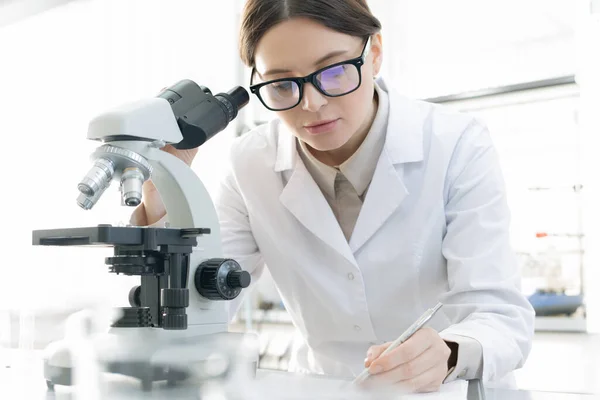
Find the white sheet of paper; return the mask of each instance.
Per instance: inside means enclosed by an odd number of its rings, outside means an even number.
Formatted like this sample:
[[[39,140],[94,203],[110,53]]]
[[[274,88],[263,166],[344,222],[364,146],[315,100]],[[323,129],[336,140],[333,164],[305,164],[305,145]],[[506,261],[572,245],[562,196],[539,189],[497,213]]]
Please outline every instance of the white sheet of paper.
[[[432,400],[439,400],[443,399],[456,400],[463,400],[467,399],[468,385],[468,381],[462,381],[458,380],[442,385],[439,392],[418,394],[405,395],[402,399],[411,400],[419,400],[423,399]]]
[[[425,400],[465,400],[467,396],[468,383],[464,381],[456,381],[441,386],[440,392],[419,394],[402,394],[388,390],[384,392],[357,389],[350,381],[317,376],[275,372],[271,373],[266,372],[260,375],[257,379],[259,390],[270,396],[268,398],[275,400],[328,399],[334,400],[339,399],[371,399]]]

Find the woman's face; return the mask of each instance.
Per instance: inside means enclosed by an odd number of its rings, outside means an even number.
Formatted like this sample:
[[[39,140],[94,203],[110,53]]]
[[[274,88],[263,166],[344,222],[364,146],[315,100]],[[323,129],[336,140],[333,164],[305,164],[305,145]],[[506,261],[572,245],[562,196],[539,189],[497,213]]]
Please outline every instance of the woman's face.
[[[372,37],[365,64],[361,67],[362,83],[356,91],[340,97],[328,97],[319,92],[313,85],[308,83],[304,85],[302,100],[297,106],[289,110],[275,112],[294,135],[319,152],[332,152],[348,147],[356,148],[353,142],[361,143],[369,129],[376,110],[374,99],[374,76],[379,72],[382,57],[381,38],[379,34]],[[303,77],[323,67],[360,56],[365,44],[363,39],[334,31],[310,19],[298,18],[280,23],[266,32],[259,42],[255,54],[256,73],[254,79],[255,83],[290,77]]]

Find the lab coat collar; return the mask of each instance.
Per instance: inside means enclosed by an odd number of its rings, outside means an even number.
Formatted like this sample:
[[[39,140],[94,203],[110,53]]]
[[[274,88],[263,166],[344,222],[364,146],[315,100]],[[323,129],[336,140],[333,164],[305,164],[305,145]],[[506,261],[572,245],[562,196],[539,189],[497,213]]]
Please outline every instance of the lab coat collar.
[[[388,93],[390,105],[386,141],[384,148],[390,159],[393,164],[416,162],[423,160],[423,135],[424,123],[427,116],[424,112],[422,107],[418,107],[418,102],[403,96],[394,89],[389,87],[384,79],[380,78],[377,81],[380,87]]]
[[[416,102],[403,96],[394,89],[389,87],[383,78],[378,78],[377,82],[382,90],[388,93],[390,106],[385,144],[384,149],[393,164],[416,162],[423,160],[423,125],[426,115],[422,115],[423,111],[418,107]],[[273,170],[280,172],[294,168],[296,162],[299,157],[296,147],[296,138],[284,128],[282,123],[278,122],[277,126],[279,130],[276,160]]]

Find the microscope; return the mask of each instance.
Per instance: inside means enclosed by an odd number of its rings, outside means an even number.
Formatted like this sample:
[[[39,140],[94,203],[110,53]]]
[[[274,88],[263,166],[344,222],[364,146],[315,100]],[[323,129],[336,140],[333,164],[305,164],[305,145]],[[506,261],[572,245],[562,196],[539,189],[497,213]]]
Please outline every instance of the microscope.
[[[33,245],[50,246],[94,246],[113,247],[115,254],[105,259],[109,272],[140,277],[140,284],[131,289],[128,300],[131,307],[123,307],[107,333],[96,340],[98,358],[106,371],[140,379],[144,390],[150,390],[154,381],[166,381],[170,384],[187,379],[190,365],[204,362],[222,339],[240,335],[228,332],[228,314],[227,301],[236,298],[250,283],[250,276],[235,260],[223,258],[218,218],[211,198],[199,178],[182,160],[160,149],[169,144],[178,149],[194,149],[225,128],[249,101],[248,92],[239,86],[226,93],[212,94],[210,90],[189,80],[183,80],[163,90],[155,97],[123,105],[98,116],[89,123],[87,139],[103,142],[90,157],[94,164],[78,185],[77,205],[86,210],[92,209],[113,181],[119,184],[122,205],[133,207],[142,204],[142,184],[151,178],[167,210],[165,226],[99,226],[33,231]],[[72,363],[65,345],[58,343],[45,356],[44,372],[48,387],[73,384]]]

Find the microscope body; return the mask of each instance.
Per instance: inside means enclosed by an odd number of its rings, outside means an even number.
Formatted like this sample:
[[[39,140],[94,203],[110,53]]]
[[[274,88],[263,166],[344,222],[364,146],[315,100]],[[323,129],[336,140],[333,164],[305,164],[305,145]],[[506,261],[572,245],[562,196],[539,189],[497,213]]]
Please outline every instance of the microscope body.
[[[187,330],[202,330],[208,333],[227,330],[228,314],[226,302],[203,297],[193,286],[196,268],[209,259],[222,258],[219,222],[212,200],[201,181],[188,165],[176,157],[160,149],[166,144],[178,143],[183,139],[169,103],[163,99],[155,98],[135,103],[99,116],[90,122],[88,139],[101,140],[104,144],[95,151],[92,156],[94,163],[108,159],[114,164],[112,180],[119,183],[122,197],[122,204],[136,206],[140,203],[143,182],[150,177],[164,204],[167,212],[165,224],[156,228],[175,229],[190,229],[189,237],[195,237],[197,244],[191,248],[186,277],[187,284],[174,272],[164,275],[168,286],[177,289],[189,286],[189,304],[187,308]],[[181,246],[189,245],[183,236],[181,243],[172,243]],[[124,141],[132,132],[135,137]],[[167,326],[167,330],[183,328]]]
[[[128,104],[99,115],[90,122],[87,137],[104,143],[91,155],[93,166],[78,185],[79,195],[76,202],[84,209],[91,210],[112,182],[118,182],[123,205],[134,207],[142,203],[142,184],[151,178],[165,206],[167,217],[150,227],[100,225],[96,227],[41,230],[33,232],[33,245],[72,246],[114,246],[114,256],[105,259],[111,273],[140,276],[140,285],[133,288],[128,296],[131,307],[123,308],[121,317],[113,324],[108,333],[97,340],[101,360],[110,371],[141,378],[143,389],[148,389],[155,380],[175,381],[185,377],[178,368],[165,369],[165,365],[173,365],[174,357],[179,367],[206,360],[218,344],[217,339],[230,343],[232,334],[227,333],[229,317],[227,300],[233,300],[250,282],[250,276],[234,260],[223,258],[218,217],[210,196],[199,178],[185,162],[161,149],[167,144],[183,149],[197,147],[224,128],[248,101],[247,92],[241,88],[212,96],[209,90],[189,81],[181,81],[156,97]],[[48,358],[45,367],[48,384],[71,384],[68,374],[69,358],[54,351],[54,358]]]

